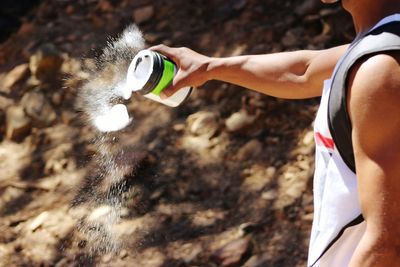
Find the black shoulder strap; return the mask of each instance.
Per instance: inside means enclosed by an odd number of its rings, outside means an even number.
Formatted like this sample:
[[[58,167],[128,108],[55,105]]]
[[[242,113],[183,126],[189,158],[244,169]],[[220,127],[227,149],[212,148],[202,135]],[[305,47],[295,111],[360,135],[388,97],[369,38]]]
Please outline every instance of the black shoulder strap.
[[[351,134],[352,128],[349,116],[347,112],[347,90],[346,86],[348,73],[352,66],[360,59],[365,56],[375,53],[387,51],[400,50],[400,22],[395,21],[384,25],[376,29],[370,33],[353,46],[339,66],[332,79],[331,90],[328,103],[328,120],[329,128],[335,144],[343,160],[352,171],[356,173]],[[339,232],[325,248],[318,258],[309,266],[313,267],[339,239],[348,228],[359,224],[364,221],[363,215],[360,214],[350,222],[342,228]]]
[[[350,69],[357,61],[363,57],[374,53],[397,50],[400,50],[400,22],[396,21],[384,25],[374,30],[355,44],[350,50],[336,71],[332,80],[331,89],[328,104],[328,122],[330,131],[336,147],[347,166],[355,173],[356,171],[351,134],[352,130],[351,122],[347,110],[347,76]]]

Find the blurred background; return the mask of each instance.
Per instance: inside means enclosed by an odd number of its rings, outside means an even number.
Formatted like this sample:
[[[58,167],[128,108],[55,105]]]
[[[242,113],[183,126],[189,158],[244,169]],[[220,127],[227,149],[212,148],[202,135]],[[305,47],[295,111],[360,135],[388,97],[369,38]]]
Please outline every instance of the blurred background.
[[[195,91],[187,102],[175,110],[135,95],[128,106],[134,118],[132,126],[117,137],[119,143],[132,148],[136,159],[134,171],[125,177],[130,188],[124,194],[123,212],[107,238],[92,241],[78,231],[83,218],[91,218],[96,210],[90,198],[92,188],[97,186],[100,171],[95,161],[96,148],[93,141],[98,134],[84,120],[76,107],[78,93],[82,84],[89,76],[87,69],[96,64],[95,58],[112,38],[116,37],[129,24],[136,23],[142,31],[148,46],[162,43],[172,46],[186,46],[210,56],[228,56],[244,54],[257,54],[305,49],[321,49],[350,42],[354,34],[350,17],[338,5],[324,5],[315,0],[192,0],[2,0],[0,7],[0,266],[129,266],[152,267],[183,266],[278,266],[305,266],[313,212],[312,202],[313,142],[312,124],[318,105],[318,99],[291,101],[273,98],[232,85],[213,81]],[[119,245],[117,249],[93,249],[91,242],[107,243],[115,239]]]

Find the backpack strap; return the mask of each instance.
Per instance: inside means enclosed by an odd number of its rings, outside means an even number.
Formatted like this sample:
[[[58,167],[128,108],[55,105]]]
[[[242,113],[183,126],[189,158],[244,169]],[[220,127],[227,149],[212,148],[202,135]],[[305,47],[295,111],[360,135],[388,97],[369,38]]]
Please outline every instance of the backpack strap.
[[[347,77],[350,70],[358,60],[368,55],[380,52],[384,52],[400,50],[400,22],[396,21],[384,25],[374,30],[355,44],[349,51],[339,66],[332,79],[331,89],[328,102],[328,123],[330,131],[336,147],[339,153],[346,164],[355,174],[356,172],[355,161],[354,157],[352,139],[352,127],[347,108]]]
[[[400,21],[395,21],[384,25],[374,30],[351,47],[348,53],[338,67],[332,79],[331,88],[328,103],[328,123],[330,131],[336,147],[347,166],[356,174],[355,162],[351,135],[352,129],[351,122],[347,110],[347,76],[352,66],[360,59],[368,55],[381,52],[400,50]],[[328,251],[339,239],[348,228],[359,224],[364,221],[363,215],[361,213],[341,229],[338,233],[325,248],[319,256],[309,267],[313,267]]]

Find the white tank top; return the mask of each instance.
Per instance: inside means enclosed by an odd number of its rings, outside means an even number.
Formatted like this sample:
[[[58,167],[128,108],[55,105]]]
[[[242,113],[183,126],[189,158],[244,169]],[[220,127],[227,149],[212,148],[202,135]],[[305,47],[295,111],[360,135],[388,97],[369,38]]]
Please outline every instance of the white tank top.
[[[358,190],[356,174],[351,171],[344,162],[336,148],[329,130],[328,123],[328,100],[331,87],[331,80],[325,80],[324,85],[323,92],[319,108],[314,125],[314,134],[316,146],[316,168],[314,176],[314,217],[309,248],[308,262],[308,266],[319,267],[347,267],[358,244],[366,229],[366,222],[361,220],[354,221],[361,215],[361,210],[357,190]],[[387,17],[380,21],[372,30],[377,27],[393,21],[400,21],[400,14],[395,14]],[[340,65],[341,59],[336,66]],[[346,57],[346,53],[342,58]]]

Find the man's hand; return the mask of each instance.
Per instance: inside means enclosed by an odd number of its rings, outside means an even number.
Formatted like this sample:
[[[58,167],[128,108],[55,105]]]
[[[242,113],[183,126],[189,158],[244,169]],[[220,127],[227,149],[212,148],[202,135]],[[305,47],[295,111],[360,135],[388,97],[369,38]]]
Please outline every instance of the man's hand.
[[[189,86],[196,87],[203,85],[209,78],[207,76],[207,68],[210,61],[209,57],[202,55],[188,48],[173,48],[163,45],[159,45],[150,48],[150,50],[156,51],[171,59],[176,64],[179,69],[172,82],[161,94],[161,98],[165,98],[170,96],[179,89],[185,87]]]

